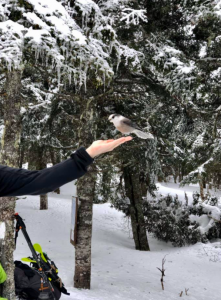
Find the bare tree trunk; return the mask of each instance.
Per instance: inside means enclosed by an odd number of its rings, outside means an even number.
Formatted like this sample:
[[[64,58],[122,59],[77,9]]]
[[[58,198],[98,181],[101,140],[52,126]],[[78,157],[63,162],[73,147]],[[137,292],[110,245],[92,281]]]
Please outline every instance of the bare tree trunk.
[[[36,164],[36,169],[39,170],[43,169],[47,167],[46,161],[44,159],[44,147],[42,147],[37,145],[35,146],[36,150],[36,161],[35,166]],[[40,195],[40,210],[47,210],[48,208],[48,195],[46,194],[42,195]]]
[[[0,259],[0,260],[5,271],[7,275],[7,279],[5,283],[3,284],[2,289],[2,296],[0,293],[0,297],[1,296],[8,299],[9,300],[15,300],[14,287],[14,260],[13,253],[15,248],[14,235],[14,221],[13,217],[15,209],[15,202],[14,197],[3,197],[1,198],[0,199],[0,220],[4,222],[5,222],[6,227],[6,231],[4,240],[2,242],[2,255]]]
[[[44,194],[46,195],[40,195],[40,210],[47,210],[48,208],[48,194]]]
[[[90,289],[91,275],[91,250],[92,228],[92,214],[93,200],[95,191],[96,177],[96,168],[94,164],[89,166],[88,171],[83,177],[78,180],[77,186],[78,196],[81,202],[78,212],[78,217],[77,240],[75,254],[75,264],[74,287],[78,288]],[[85,106],[82,109],[82,114],[80,119],[81,121],[79,129],[79,145],[84,144],[82,145],[89,146],[93,141],[96,130],[94,127],[94,117],[93,119],[94,111],[94,103],[90,100],[85,100],[81,103]]]
[[[204,192],[203,183],[203,179],[201,174],[198,175],[199,180],[200,190],[200,196],[203,202],[205,199]]]
[[[54,165],[60,162],[61,161],[60,154],[57,152],[59,151],[57,151],[51,147],[49,149],[51,161],[53,165]],[[58,188],[53,192],[57,192],[55,193],[60,194],[60,188]]]
[[[90,289],[91,275],[91,249],[92,227],[92,216],[93,200],[95,188],[95,184],[96,180],[94,177],[94,166],[90,166],[87,173],[84,177],[79,180],[78,187],[78,195],[80,199],[80,204],[78,214],[77,242],[76,246],[75,255],[75,268],[74,283],[74,287],[79,288]]]
[[[140,186],[139,178],[139,174],[135,169],[131,170],[129,167],[125,167],[123,171],[124,175],[125,187],[127,197],[130,199],[130,208],[131,222],[135,247],[138,250],[146,251],[150,251],[150,250],[147,238],[146,229],[144,224],[144,220],[142,204],[142,194]]]
[[[14,71],[6,74],[6,96],[4,104],[4,130],[1,141],[1,152],[0,163],[13,167],[19,167],[19,150],[21,131],[21,120],[20,116],[21,98],[20,94],[21,88],[21,81],[22,71]],[[13,256],[14,248],[14,219],[13,219],[15,207],[15,197],[2,197],[0,200],[0,220],[5,222],[6,226],[6,232],[4,240],[2,242],[2,255],[0,259],[3,263],[3,266],[7,274],[7,279],[3,286],[2,296],[10,300],[15,300],[14,283],[14,260]]]
[[[178,168],[179,176],[178,182],[180,183],[182,180],[181,166],[180,164]]]
[[[25,149],[26,145],[25,144],[22,140],[22,137],[21,140],[19,152],[19,168],[22,168],[22,164],[24,163]]]

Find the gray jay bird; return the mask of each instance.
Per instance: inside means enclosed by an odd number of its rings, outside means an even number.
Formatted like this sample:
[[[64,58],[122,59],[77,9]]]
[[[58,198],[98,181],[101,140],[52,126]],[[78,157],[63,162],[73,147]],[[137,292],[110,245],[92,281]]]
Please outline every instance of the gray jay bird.
[[[129,119],[124,117],[124,116],[117,114],[111,114],[108,119],[109,121],[113,123],[117,130],[124,134],[127,134],[134,133],[139,137],[143,139],[152,139],[155,137],[150,133],[148,133],[141,131],[139,127]]]

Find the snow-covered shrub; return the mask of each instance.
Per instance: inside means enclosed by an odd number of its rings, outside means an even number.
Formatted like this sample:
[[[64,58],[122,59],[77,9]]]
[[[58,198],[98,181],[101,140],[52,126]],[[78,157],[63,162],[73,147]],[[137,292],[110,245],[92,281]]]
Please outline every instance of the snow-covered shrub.
[[[218,206],[217,198],[213,197],[203,203],[198,202],[199,198],[199,195],[194,194],[194,204],[189,206],[183,204],[177,197],[173,197],[170,195],[166,196],[154,201],[148,201],[144,203],[144,213],[148,231],[153,233],[155,237],[166,242],[170,241],[175,246],[183,246],[187,244],[194,244],[197,242],[201,242],[205,243],[214,238],[221,238],[221,228],[220,224],[221,210]]]

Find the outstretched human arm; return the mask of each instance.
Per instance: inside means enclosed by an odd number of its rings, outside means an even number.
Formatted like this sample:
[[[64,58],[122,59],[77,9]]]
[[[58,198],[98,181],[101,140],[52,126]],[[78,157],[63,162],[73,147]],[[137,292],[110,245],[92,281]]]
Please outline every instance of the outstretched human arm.
[[[95,157],[103,153],[111,151],[119,145],[132,139],[131,137],[126,137],[115,140],[96,141],[88,148],[81,147],[73,153],[72,153],[70,158],[57,164],[52,167],[34,171],[23,169],[7,167],[7,166],[0,165],[0,197],[7,196],[37,195],[45,194],[52,191],[61,186],[84,175],[87,171],[87,167],[93,162]]]

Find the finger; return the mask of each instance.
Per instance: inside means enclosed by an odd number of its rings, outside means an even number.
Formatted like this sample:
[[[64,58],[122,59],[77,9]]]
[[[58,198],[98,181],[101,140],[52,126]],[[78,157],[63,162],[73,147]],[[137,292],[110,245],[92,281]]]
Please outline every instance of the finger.
[[[124,137],[122,138],[121,138],[115,141],[115,143],[113,143],[113,149],[126,142],[132,140],[132,137]]]
[[[108,140],[105,141],[107,145],[108,144],[110,147],[114,147],[124,142],[124,138],[119,138],[121,139],[115,139],[117,140],[112,139]]]
[[[120,144],[131,140],[134,139],[130,136],[126,137],[124,137],[117,140],[116,141],[120,143]]]
[[[128,137],[122,137],[116,140],[117,141],[122,141],[122,142],[131,140],[134,139],[130,136],[126,136]]]
[[[107,141],[105,142],[109,143],[115,141],[114,139],[105,140]]]
[[[129,141],[133,139],[133,137],[131,136],[129,136],[124,138],[126,139],[124,140]]]

